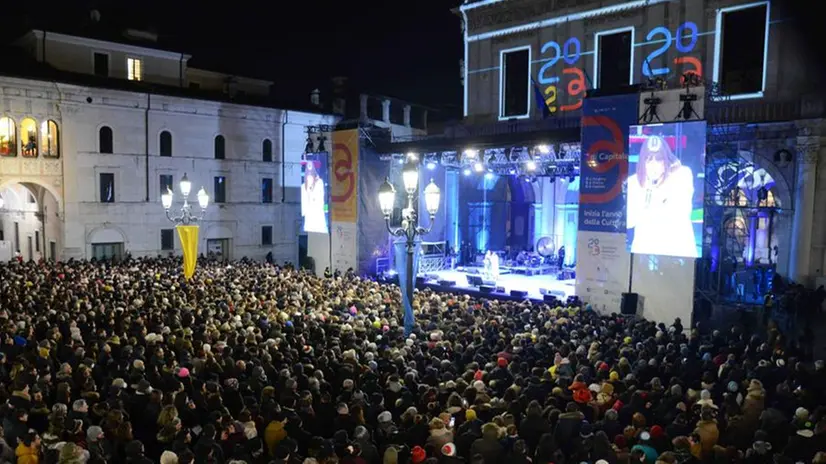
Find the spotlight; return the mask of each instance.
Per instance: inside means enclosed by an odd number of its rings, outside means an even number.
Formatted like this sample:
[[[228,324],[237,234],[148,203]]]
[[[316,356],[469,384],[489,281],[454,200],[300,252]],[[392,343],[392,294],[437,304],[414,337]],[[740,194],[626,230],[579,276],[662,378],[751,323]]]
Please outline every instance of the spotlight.
[[[472,166],[474,166],[474,170],[478,173],[482,172],[484,169],[484,167],[482,163],[481,162],[477,162]]]
[[[471,170],[469,168],[465,168],[463,171],[463,173],[465,176],[469,176],[471,174]]]
[[[427,162],[427,165],[426,165],[429,170],[434,170],[436,167],[436,163],[432,161]]]
[[[526,169],[530,172],[532,172],[536,170],[537,168],[536,162],[533,160],[528,160],[526,163]]]
[[[308,134],[307,136],[305,148],[304,152],[307,153],[313,153],[314,151],[313,146],[313,142],[311,136]]]
[[[492,180],[494,178],[494,174],[491,172],[487,172],[485,175],[485,179],[488,180]]]
[[[540,154],[544,155],[548,155],[550,152],[550,146],[545,144],[541,144],[536,146],[536,150],[539,151]]]
[[[509,174],[514,175],[517,173],[516,169],[512,167],[510,168],[509,169]]]
[[[417,161],[418,159],[418,154],[414,152],[408,152],[407,155],[408,160],[413,161]]]
[[[405,164],[405,160],[404,157],[398,159],[398,164],[403,165]]]
[[[467,158],[471,159],[475,159],[478,155],[478,150],[472,149],[468,149],[464,150],[463,155]]]

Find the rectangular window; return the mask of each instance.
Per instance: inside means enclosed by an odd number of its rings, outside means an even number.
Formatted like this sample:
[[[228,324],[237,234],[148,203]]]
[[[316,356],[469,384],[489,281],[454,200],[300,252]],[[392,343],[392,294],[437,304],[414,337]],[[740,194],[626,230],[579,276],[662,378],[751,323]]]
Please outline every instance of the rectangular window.
[[[765,87],[770,13],[768,1],[755,4],[719,9],[717,15],[717,25],[715,45],[714,81],[720,83],[725,94],[735,98],[761,97]]]
[[[600,89],[615,89],[633,84],[633,55],[634,27],[597,33],[595,37],[597,46],[596,51],[594,75],[596,80],[595,86]]]
[[[35,250],[36,252],[40,252],[40,232],[36,230],[35,233],[34,239],[35,243]]]
[[[109,55],[105,53],[100,53],[96,52],[93,54],[94,66],[94,75],[102,77],[109,77]]]
[[[170,191],[174,192],[173,181],[173,175],[169,174],[161,174],[159,177],[160,194],[162,195]]]
[[[214,189],[215,203],[221,204],[226,202],[226,176],[215,176],[214,179]]]
[[[142,81],[143,72],[142,65],[142,60],[135,58],[127,58],[127,79],[135,81]]]
[[[19,253],[20,251],[20,239],[19,228],[19,224],[18,222],[14,222],[14,241],[15,251]]]
[[[531,52],[529,46],[515,49],[504,50],[500,52],[500,119],[519,118],[529,117],[530,97],[530,70]]]
[[[174,250],[174,229],[161,229],[161,250],[167,251]]]
[[[189,88],[193,90],[199,90],[200,88],[200,84],[201,83],[192,81],[190,82],[189,83]]]
[[[262,197],[262,203],[273,203],[273,178],[263,178],[261,183]]]
[[[262,226],[261,231],[261,244],[266,246],[267,245],[272,245],[273,241],[273,230],[272,226]]]
[[[115,200],[115,196],[114,192],[115,186],[115,179],[113,173],[100,173],[99,176],[100,202],[107,203],[113,203]]]

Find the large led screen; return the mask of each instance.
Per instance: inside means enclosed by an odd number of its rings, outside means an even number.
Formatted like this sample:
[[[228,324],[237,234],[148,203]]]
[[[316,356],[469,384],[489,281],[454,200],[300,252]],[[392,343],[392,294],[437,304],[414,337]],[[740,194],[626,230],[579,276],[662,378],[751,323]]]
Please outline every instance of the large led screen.
[[[308,153],[303,155],[302,164],[301,207],[301,212],[304,232],[328,234],[328,178],[327,153]]]
[[[691,258],[699,258],[702,254],[702,236],[706,121],[693,121],[674,123],[631,126],[629,133],[629,175],[626,185],[627,243],[631,253]]]

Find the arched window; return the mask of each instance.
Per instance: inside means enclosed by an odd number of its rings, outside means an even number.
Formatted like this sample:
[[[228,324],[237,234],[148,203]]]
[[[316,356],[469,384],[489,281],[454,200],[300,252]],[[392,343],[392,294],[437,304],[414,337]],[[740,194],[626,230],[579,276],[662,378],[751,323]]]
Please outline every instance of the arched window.
[[[159,139],[160,145],[160,156],[165,157],[172,157],[172,134],[168,131],[165,130],[160,133]]]
[[[262,144],[262,154],[264,162],[273,162],[272,144],[271,140],[265,138]]]
[[[225,138],[221,135],[217,135],[214,140],[214,158],[220,160],[225,159]]]
[[[25,157],[38,157],[38,148],[37,125],[34,119],[30,118],[24,118],[21,123],[21,141],[22,155]]]
[[[17,156],[17,149],[16,126],[14,120],[8,117],[2,117],[0,120],[0,156]]]
[[[60,154],[59,137],[59,131],[56,122],[52,120],[47,120],[42,123],[41,128],[41,148],[43,152],[43,156],[46,157],[59,158]]]
[[[113,132],[111,128],[107,126],[102,126],[99,130],[99,152],[102,153],[109,154],[113,153]]]

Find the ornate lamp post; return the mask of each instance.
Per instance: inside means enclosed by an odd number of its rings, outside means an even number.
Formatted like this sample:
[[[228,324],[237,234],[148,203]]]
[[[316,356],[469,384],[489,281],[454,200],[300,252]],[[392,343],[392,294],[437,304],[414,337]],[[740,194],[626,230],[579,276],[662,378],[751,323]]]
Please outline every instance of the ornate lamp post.
[[[188,196],[191,191],[192,185],[185,173],[179,184],[180,191],[183,197],[183,203],[178,214],[171,212],[173,200],[173,193],[170,188],[161,196],[162,204],[168,219],[175,224],[181,242],[183,254],[184,275],[186,279],[190,279],[194,273],[197,262],[198,244],[198,223],[203,220],[209,201],[208,195],[203,187],[197,192],[197,200],[201,210],[196,216],[192,211],[192,207],[188,201]]]
[[[390,219],[395,201],[396,192],[389,179],[384,182],[379,189],[379,202],[385,221],[388,232],[394,237],[405,237],[406,253],[406,299],[408,304],[405,308],[404,319],[405,333],[408,335],[413,326],[413,315],[412,311],[415,280],[413,273],[413,268],[416,238],[421,235],[425,235],[430,231],[439,208],[440,198],[440,190],[432,179],[424,190],[426,208],[430,217],[430,224],[427,228],[419,226],[417,208],[413,198],[418,187],[419,176],[418,166],[413,156],[409,156],[402,173],[403,181],[409,205],[403,211],[401,227],[391,227]]]
[[[166,193],[162,194],[162,203],[168,219],[177,225],[192,225],[197,223],[203,219],[209,202],[209,198],[203,186],[197,194],[197,198],[200,209],[200,214],[196,216],[192,214],[192,208],[188,200],[188,195],[190,194],[192,186],[185,173],[179,184],[179,187],[184,200],[183,204],[178,215],[174,215],[170,212],[173,201],[173,193],[171,189],[167,189]]]

